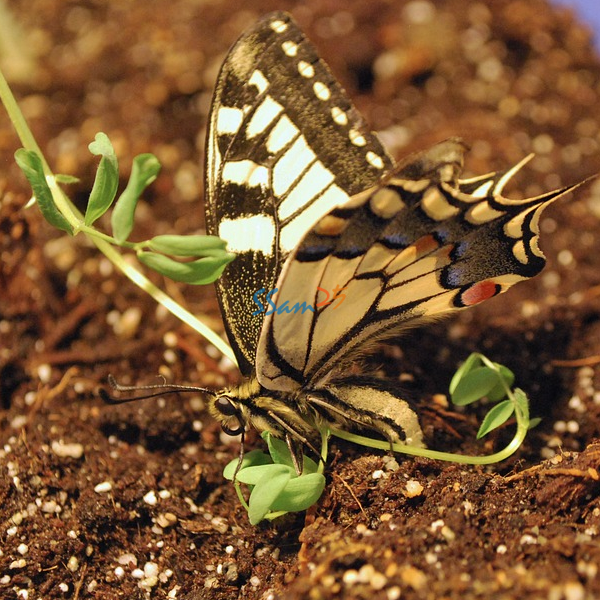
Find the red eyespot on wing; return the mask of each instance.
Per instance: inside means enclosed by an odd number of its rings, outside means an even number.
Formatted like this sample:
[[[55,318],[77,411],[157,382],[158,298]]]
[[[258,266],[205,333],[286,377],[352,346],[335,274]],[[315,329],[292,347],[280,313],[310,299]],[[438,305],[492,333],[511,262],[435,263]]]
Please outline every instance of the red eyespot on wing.
[[[459,305],[466,307],[475,305],[495,296],[501,291],[501,286],[491,281],[482,281],[474,284],[462,291],[459,297]]]

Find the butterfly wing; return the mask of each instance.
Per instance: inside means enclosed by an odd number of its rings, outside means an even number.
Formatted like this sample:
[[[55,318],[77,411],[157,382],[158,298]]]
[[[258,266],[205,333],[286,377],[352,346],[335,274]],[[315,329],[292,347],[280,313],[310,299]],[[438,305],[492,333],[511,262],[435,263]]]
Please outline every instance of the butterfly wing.
[[[552,201],[573,188],[566,188],[531,199],[511,200],[502,196],[503,186],[521,165],[504,174],[494,174],[463,182],[456,179],[462,150],[456,141],[451,141],[437,147],[414,164],[407,165],[384,183],[353,198],[343,208],[329,212],[302,240],[286,264],[278,281],[277,310],[266,316],[258,352],[257,375],[260,383],[268,389],[291,391],[303,385],[318,386],[338,367],[358,350],[390,333],[444,313],[474,305],[505,291],[518,281],[532,277],[544,267],[545,259],[538,245],[538,221],[541,211]],[[317,310],[298,310],[290,315],[289,308],[304,302]]]
[[[313,47],[288,14],[274,13],[267,16],[240,38],[227,55],[219,75],[210,114],[206,149],[206,231],[227,240],[229,250],[238,253],[236,260],[227,267],[216,285],[226,329],[243,375],[250,375],[254,368],[257,346],[264,316],[258,313],[252,296],[260,289],[270,290],[274,287],[286,258],[315,223],[334,208],[347,202],[351,196],[373,185],[393,164],[375,135],[368,131],[362,119]]]

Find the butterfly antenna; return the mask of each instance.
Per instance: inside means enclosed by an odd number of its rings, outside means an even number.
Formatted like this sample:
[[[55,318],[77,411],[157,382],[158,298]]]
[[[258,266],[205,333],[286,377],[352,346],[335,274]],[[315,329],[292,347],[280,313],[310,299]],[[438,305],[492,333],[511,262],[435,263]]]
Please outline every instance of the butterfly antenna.
[[[162,375],[163,384],[159,384],[142,386],[127,386],[119,384],[113,376],[108,374],[108,383],[113,392],[122,393],[144,391],[150,391],[147,393],[122,398],[116,397],[103,388],[99,388],[99,394],[105,402],[113,404],[122,404],[130,402],[152,398],[175,392],[200,392],[215,396],[215,391],[202,387],[172,384],[168,384]]]

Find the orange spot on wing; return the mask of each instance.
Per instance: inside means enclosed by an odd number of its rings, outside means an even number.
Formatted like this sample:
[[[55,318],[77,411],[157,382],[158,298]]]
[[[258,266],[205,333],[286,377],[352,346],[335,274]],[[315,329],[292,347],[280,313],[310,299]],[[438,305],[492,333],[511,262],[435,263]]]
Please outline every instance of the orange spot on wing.
[[[472,306],[482,302],[500,293],[501,288],[497,283],[487,280],[489,281],[482,281],[474,284],[470,287],[462,292],[461,297],[461,301],[464,306]]]
[[[416,251],[418,257],[435,250],[439,247],[439,243],[436,240],[432,235],[427,235],[418,239],[414,244]]]

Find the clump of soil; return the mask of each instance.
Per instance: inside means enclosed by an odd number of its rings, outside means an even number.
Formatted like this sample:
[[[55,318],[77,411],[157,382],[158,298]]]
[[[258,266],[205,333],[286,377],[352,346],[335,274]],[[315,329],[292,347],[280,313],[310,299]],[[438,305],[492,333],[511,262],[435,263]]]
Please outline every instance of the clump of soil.
[[[541,276],[484,305],[452,319],[410,333],[365,362],[364,369],[397,379],[419,403],[429,446],[472,454],[492,451],[511,439],[508,425],[486,442],[474,442],[478,415],[446,407],[443,398],[452,372],[475,349],[513,369],[543,420],[512,459],[487,469],[388,456],[334,440],[324,496],[310,511],[252,528],[222,468],[238,452],[204,412],[201,397],[174,398],[118,407],[104,405],[95,392],[111,372],[122,382],[152,383],[157,372],[171,380],[219,387],[237,381],[237,372],[213,350],[122,278],[84,239],[63,237],[43,222],[35,209],[25,209],[29,192],[11,157],[19,143],[2,115],[0,191],[0,536],[0,596],[9,599],[66,598],[309,599],[550,598],[573,600],[600,597],[599,502],[600,344],[600,185],[592,183],[548,211],[540,226],[548,265]],[[32,0],[25,5],[10,1],[18,43],[30,62],[13,86],[40,144],[56,171],[78,175],[80,182],[69,189],[82,202],[91,189],[95,162],[85,147],[101,129],[113,140],[123,166],[137,153],[153,151],[163,163],[163,173],[145,197],[136,234],[140,239],[164,232],[189,233],[202,228],[202,156],[207,114],[216,74],[227,48],[247,25],[273,8],[290,10],[397,158],[456,134],[473,145],[466,165],[470,175],[507,168],[533,151],[536,155],[517,178],[512,193],[531,195],[594,175],[600,165],[598,104],[600,65],[586,29],[567,11],[538,0],[353,2],[317,4],[257,1],[250,6],[216,2],[65,3],[54,0]],[[177,286],[155,279],[180,301],[222,331],[213,289]]]

